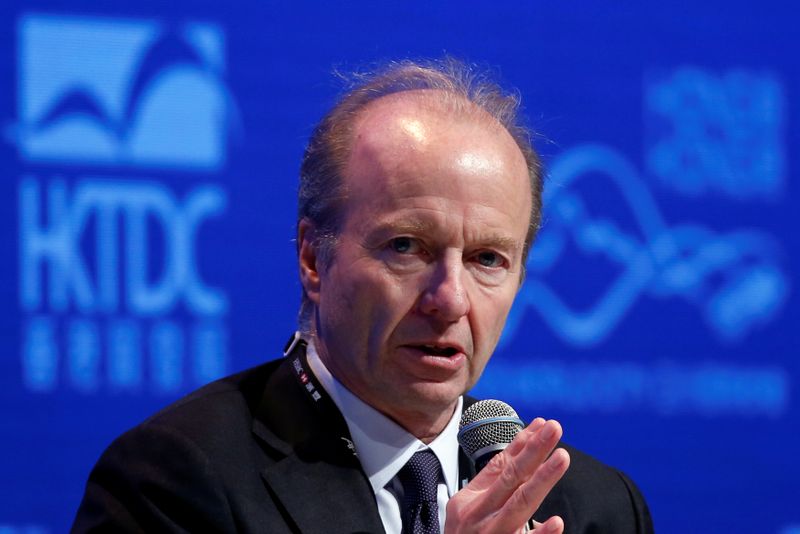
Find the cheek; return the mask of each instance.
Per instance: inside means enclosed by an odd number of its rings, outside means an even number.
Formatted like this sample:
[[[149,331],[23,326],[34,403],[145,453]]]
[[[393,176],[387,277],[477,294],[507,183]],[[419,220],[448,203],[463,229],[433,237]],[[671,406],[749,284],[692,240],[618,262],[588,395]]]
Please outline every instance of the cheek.
[[[370,332],[370,346],[373,351],[382,351],[387,343],[391,344],[393,337],[401,331],[405,332],[410,324],[415,320],[416,315],[414,311],[417,305],[420,293],[419,287],[421,283],[418,278],[412,275],[399,276],[376,268],[367,279],[363,280],[361,291],[369,293],[369,314],[366,318]]]
[[[480,338],[478,342],[484,350],[493,351],[499,339],[515,296],[516,290],[505,289],[501,292],[481,294],[478,300],[478,308],[473,302],[473,308],[478,310],[472,326],[473,330]]]
[[[333,265],[327,272],[322,273],[319,297],[319,312],[324,335],[337,335],[343,332],[350,332],[354,334],[358,331],[359,311],[364,308],[358,293],[359,284],[352,276],[337,265]]]
[[[376,262],[362,270],[359,276],[357,289],[362,292],[369,293],[374,300],[396,308],[401,302],[412,302],[420,292],[420,288],[424,283],[424,273],[396,273],[389,269],[381,262]]]
[[[347,317],[352,317],[353,312],[357,307],[354,295],[347,285],[340,283],[332,283],[327,286],[323,283],[322,289],[320,292],[320,311],[322,315],[327,317],[335,323],[346,322]]]
[[[367,293],[373,313],[372,318],[375,324],[385,324],[387,328],[395,325],[413,309],[417,293],[416,285],[407,277],[398,277],[392,274],[384,272],[373,272],[370,276],[364,279],[361,291]]]
[[[337,267],[324,279],[321,305],[326,307],[332,313],[340,315],[334,320],[341,324],[347,324],[372,330],[380,330],[384,324],[396,322],[413,306],[415,287],[409,280],[386,272],[380,265],[372,262],[361,262],[345,266]],[[351,334],[357,335],[358,331]]]

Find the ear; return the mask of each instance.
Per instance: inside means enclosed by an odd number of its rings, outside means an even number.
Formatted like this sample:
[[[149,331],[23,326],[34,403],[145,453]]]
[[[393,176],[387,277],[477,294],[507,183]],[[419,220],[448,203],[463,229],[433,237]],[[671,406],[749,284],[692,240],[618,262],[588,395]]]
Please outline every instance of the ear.
[[[320,266],[315,245],[315,225],[307,218],[303,218],[298,225],[298,258],[301,283],[308,298],[317,305],[319,304],[320,278],[319,270]]]

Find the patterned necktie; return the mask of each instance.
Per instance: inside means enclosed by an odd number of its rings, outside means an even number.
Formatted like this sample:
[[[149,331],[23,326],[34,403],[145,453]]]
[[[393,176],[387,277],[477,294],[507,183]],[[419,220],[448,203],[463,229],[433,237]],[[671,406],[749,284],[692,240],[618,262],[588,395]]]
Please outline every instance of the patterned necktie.
[[[400,471],[398,476],[404,490],[404,504],[406,513],[403,520],[403,532],[410,534],[440,534],[437,495],[437,490],[441,470],[439,462],[434,453],[429,448],[415,453]]]

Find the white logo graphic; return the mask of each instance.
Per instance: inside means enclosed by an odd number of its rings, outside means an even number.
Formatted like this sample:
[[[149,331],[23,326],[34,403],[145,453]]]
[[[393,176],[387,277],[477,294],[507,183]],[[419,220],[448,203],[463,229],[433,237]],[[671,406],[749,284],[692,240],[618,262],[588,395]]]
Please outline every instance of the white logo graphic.
[[[23,16],[19,23],[19,121],[17,139],[20,153],[25,160],[64,163],[89,163],[102,165],[216,170],[224,165],[229,120],[233,107],[223,82],[223,43],[221,31],[212,25],[195,23],[173,28],[155,21],[37,15]]]

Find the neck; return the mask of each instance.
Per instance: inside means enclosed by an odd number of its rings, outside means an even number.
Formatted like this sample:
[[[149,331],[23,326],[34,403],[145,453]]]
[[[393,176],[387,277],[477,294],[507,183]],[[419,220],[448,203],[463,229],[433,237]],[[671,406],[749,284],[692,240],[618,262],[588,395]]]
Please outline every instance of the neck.
[[[431,443],[446,427],[453,415],[456,405],[457,404],[453,404],[450,409],[443,412],[436,418],[430,418],[430,414],[423,414],[428,417],[421,417],[411,416],[400,419],[389,414],[384,414],[391,418],[407,431],[425,444]]]

